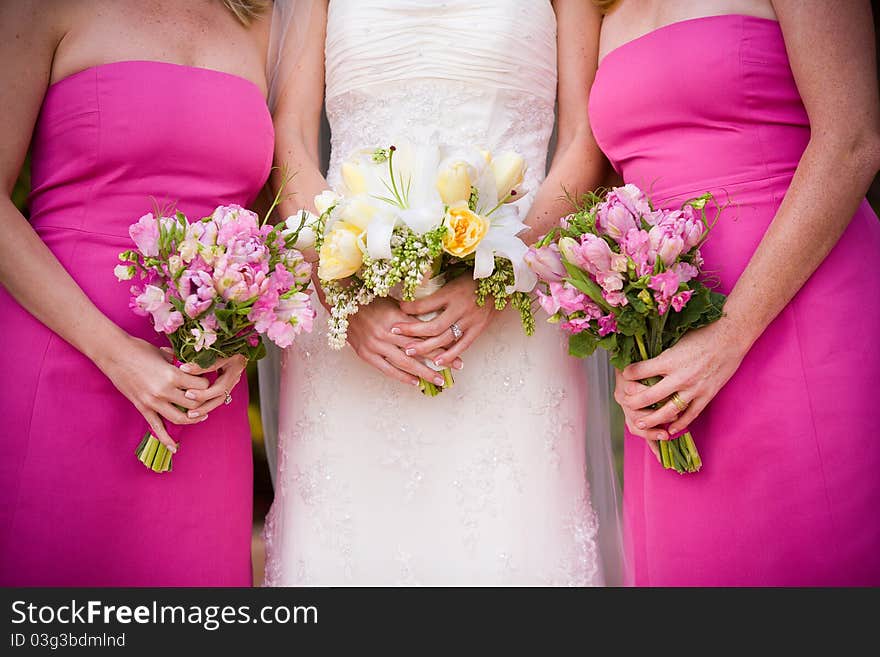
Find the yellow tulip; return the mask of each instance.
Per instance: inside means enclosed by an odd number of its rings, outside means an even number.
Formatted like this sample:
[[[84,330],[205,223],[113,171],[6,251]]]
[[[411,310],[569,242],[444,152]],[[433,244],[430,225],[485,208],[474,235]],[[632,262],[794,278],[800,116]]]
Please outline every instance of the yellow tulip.
[[[471,192],[471,184],[470,176],[468,171],[469,167],[467,163],[462,161],[458,161],[451,164],[439,172],[436,183],[436,187],[444,203],[450,206],[469,199]]]
[[[356,273],[363,263],[363,254],[361,244],[362,231],[357,227],[340,220],[334,225],[326,236],[319,253],[319,260],[318,275],[321,280],[336,280],[343,279]]]

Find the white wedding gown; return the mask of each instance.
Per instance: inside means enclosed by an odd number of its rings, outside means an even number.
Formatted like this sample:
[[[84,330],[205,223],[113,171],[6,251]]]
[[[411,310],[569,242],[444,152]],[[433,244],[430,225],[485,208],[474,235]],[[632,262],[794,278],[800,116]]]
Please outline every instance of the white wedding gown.
[[[454,387],[431,399],[386,377],[357,358],[350,348],[336,353],[327,348],[324,317],[320,315],[314,331],[285,352],[282,361],[276,496],[265,529],[267,585],[598,585],[604,583],[597,539],[598,526],[586,477],[585,425],[588,392],[582,362],[567,356],[565,336],[539,318],[535,336],[524,336],[516,311],[503,311],[466,354]],[[364,146],[387,146],[397,139],[519,151],[529,163],[525,188],[535,190],[542,180],[553,122],[556,85],[556,22],[549,0],[513,0],[502,2],[407,0],[332,0],[329,5],[326,45],[326,108],[333,136],[329,184],[338,184],[340,161]]]

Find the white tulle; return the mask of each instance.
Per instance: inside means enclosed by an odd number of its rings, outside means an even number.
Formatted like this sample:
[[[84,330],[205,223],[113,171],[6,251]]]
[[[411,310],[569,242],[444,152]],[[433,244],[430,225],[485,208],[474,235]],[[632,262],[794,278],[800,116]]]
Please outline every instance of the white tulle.
[[[261,387],[268,440],[278,411],[276,495],[266,526],[267,585],[431,584],[436,585],[597,585],[616,582],[620,555],[616,499],[608,433],[608,370],[604,360],[594,360],[589,378],[583,363],[569,357],[560,331],[540,320],[534,337],[525,337],[515,311],[502,312],[466,353],[454,387],[431,399],[384,377],[349,350],[329,351],[321,315],[315,332],[281,354],[279,405],[273,401],[271,362],[261,368]],[[399,138],[443,144],[464,150],[477,146],[497,151],[514,150],[526,158],[529,168],[523,188],[535,190],[543,178],[554,113],[556,70],[555,15],[548,0],[495,2],[407,0],[331,0],[328,12],[326,48],[326,107],[333,134],[329,183],[340,184],[339,163],[359,148]]]

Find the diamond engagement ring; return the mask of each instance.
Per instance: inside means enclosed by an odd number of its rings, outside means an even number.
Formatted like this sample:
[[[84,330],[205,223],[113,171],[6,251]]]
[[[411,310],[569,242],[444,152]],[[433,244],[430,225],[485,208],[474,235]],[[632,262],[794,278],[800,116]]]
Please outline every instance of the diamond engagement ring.
[[[229,394],[229,390],[224,393],[226,394],[224,402],[225,406],[226,405],[230,404],[232,402],[232,398],[230,392]]]
[[[452,332],[453,337],[456,342],[463,336],[463,330],[459,327],[457,323],[453,323],[450,327],[450,331]]]

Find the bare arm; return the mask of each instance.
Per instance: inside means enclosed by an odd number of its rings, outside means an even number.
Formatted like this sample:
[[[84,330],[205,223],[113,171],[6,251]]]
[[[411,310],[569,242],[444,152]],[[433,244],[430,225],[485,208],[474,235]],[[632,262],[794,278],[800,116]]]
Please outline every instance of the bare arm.
[[[870,6],[866,0],[831,0],[807,4],[793,0],[777,0],[773,3],[783,31],[794,76],[810,120],[811,136],[781,207],[726,302],[724,319],[691,334],[658,358],[632,366],[625,371],[627,393],[623,404],[637,410],[667,397],[677,390],[690,407],[669,429],[675,434],[695,419],[737,369],[748,350],[828,255],[850,222],[880,164],[880,115]],[[641,419],[648,428],[672,419],[672,409],[668,406]],[[666,374],[665,380],[648,390],[642,390],[635,380]]]
[[[301,31],[306,42],[297,42],[293,28],[288,30],[286,41],[280,53],[279,78],[274,83],[278,88],[273,115],[276,135],[275,162],[278,168],[273,175],[273,188],[279,190],[283,171],[291,177],[284,190],[284,198],[279,208],[282,217],[290,216],[302,208],[315,212],[314,196],[329,188],[320,170],[320,147],[319,142],[321,117],[324,95],[324,49],[327,9],[326,2],[319,0],[314,3],[307,27]],[[305,254],[310,261],[318,259],[315,253],[311,252]]]
[[[315,211],[313,201],[315,196],[329,187],[320,171],[319,133],[324,93],[324,46],[326,30],[326,2],[317,1],[304,34],[308,40],[297,53],[300,44],[293,43],[281,53],[283,77],[278,83],[282,85],[273,115],[276,129],[276,165],[287,170],[293,176],[285,190],[286,197],[279,208],[284,218],[303,208]],[[408,385],[417,385],[420,377],[434,381],[438,374],[425,366],[422,361],[409,356],[400,348],[412,340],[391,332],[392,324],[411,319],[390,299],[376,299],[351,318],[348,333],[348,343],[360,358],[388,376]],[[314,267],[313,281],[320,300],[326,305]],[[314,251],[305,254],[310,261],[318,260]],[[274,183],[276,187],[280,184],[280,172],[276,172]],[[283,61],[284,57],[295,57],[296,61]],[[442,386],[442,377],[436,381]]]
[[[178,387],[207,388],[207,380],[187,375],[167,363],[158,350],[144,342],[130,337],[97,309],[58,261],[11,201],[11,193],[28,148],[35,123],[48,85],[55,50],[65,33],[63,3],[51,3],[51,11],[46,11],[46,2],[23,0],[0,4],[0,108],[0,172],[4,185],[0,199],[0,230],[5,237],[0,242],[0,282],[19,303],[41,322],[97,364],[141,412],[166,445],[173,448],[173,442],[163,428],[159,414],[179,424],[196,422],[173,407],[172,402],[190,408],[195,406]]]
[[[557,145],[550,170],[535,199],[526,222],[532,229],[521,237],[528,243],[535,241],[557,223],[558,219],[573,211],[565,192],[576,197],[601,185],[606,174],[607,164],[591,132],[588,116],[589,93],[596,73],[601,15],[591,3],[580,0],[555,0],[554,6],[557,16],[558,106]]]

